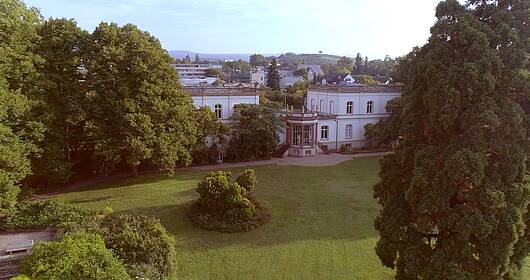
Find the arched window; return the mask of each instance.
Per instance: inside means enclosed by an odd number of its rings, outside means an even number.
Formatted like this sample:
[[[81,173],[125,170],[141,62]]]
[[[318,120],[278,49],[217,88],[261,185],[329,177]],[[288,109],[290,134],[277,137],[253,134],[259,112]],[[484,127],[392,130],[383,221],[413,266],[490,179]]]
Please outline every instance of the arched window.
[[[310,107],[312,111],[315,111],[315,99],[312,98],[311,101],[311,107]]]
[[[218,119],[222,119],[222,105],[220,104],[216,104],[214,107],[214,112]]]
[[[329,127],[327,126],[322,126],[321,129],[321,139],[328,139],[329,135]]]
[[[324,100],[320,100],[320,112],[324,112],[325,109],[325,105]]]
[[[346,125],[345,136],[347,138],[352,138],[353,134],[353,126],[351,124],[347,124],[349,125]]]
[[[352,101],[348,101],[347,104],[346,113],[349,114],[353,114],[353,103]]]
[[[334,113],[334,101],[330,101],[330,104],[329,113],[332,114]]]
[[[368,101],[367,104],[367,109],[366,113],[369,114],[373,113],[374,102],[372,101]]]

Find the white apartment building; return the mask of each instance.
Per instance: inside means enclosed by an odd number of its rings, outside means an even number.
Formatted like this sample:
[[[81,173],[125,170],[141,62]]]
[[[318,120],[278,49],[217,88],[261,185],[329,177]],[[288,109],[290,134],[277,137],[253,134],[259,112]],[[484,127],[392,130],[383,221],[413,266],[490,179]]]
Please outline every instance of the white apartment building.
[[[173,66],[177,71],[178,72],[181,79],[202,79],[206,78],[206,70],[209,69],[217,69],[221,70],[222,66],[220,65],[204,63],[199,63],[201,64],[173,64]]]

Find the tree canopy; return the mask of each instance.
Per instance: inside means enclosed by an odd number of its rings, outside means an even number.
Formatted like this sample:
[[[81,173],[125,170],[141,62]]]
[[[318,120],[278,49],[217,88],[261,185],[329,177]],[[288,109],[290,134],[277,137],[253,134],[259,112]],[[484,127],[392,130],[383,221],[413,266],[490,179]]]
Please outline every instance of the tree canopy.
[[[249,104],[240,104],[235,106],[234,114],[232,117],[234,124],[228,150],[228,158],[231,160],[256,160],[270,157],[279,143],[279,134],[282,128],[282,118],[280,114],[281,105],[273,101],[268,103],[259,105]]]
[[[168,173],[172,171],[177,163],[185,165],[191,163],[189,149],[195,142],[196,127],[192,116],[194,108],[190,96],[181,90],[176,72],[171,65],[171,58],[161,46],[158,40],[130,23],[120,28],[117,24],[101,23],[92,34],[94,46],[87,69],[92,92],[90,99],[94,108],[91,112],[91,121],[94,125],[93,132],[97,140],[96,153],[109,163],[124,162],[131,166],[134,173],[142,162],[149,161]]]
[[[38,55],[34,54],[35,43],[38,38],[37,29],[41,22],[41,17],[37,10],[28,8],[20,1],[0,1],[0,58],[0,214],[15,204],[17,196],[20,191],[19,183],[31,173],[31,160],[39,151],[37,143],[41,140],[44,129],[42,123],[31,114],[34,104],[30,99],[38,93],[39,74],[34,67],[43,61]]]

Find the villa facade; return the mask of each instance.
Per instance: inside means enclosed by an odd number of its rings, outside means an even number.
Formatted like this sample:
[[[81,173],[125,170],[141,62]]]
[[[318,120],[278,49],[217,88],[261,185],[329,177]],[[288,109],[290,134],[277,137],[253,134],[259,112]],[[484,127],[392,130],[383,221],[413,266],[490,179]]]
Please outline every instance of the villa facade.
[[[377,123],[381,119],[388,116],[386,106],[389,101],[401,95],[400,87],[384,85],[370,86],[357,84],[352,86],[321,85],[309,86],[303,110],[285,112],[285,126],[280,139],[285,149],[284,156],[312,156],[320,153],[339,150],[343,147],[347,149],[358,149],[372,145],[365,137],[365,125]],[[194,104],[198,107],[207,106],[214,112],[220,121],[226,124],[230,124],[230,119],[237,104],[254,104],[259,105],[260,92],[257,88],[184,87],[192,96]]]
[[[229,124],[234,111],[234,107],[239,104],[252,104],[259,105],[260,92],[259,89],[251,87],[242,88],[206,87],[184,87],[185,90],[191,95],[193,102],[196,107],[209,107],[215,114],[220,121],[225,124]]]

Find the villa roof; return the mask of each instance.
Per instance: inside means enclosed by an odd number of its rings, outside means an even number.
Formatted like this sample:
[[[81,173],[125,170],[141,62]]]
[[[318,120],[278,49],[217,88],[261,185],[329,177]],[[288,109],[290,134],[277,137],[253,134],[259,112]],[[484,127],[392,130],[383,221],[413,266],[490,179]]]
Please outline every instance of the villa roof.
[[[370,85],[354,84],[348,86],[326,85],[311,85],[308,87],[308,91],[326,92],[343,93],[400,93],[402,88],[398,86],[384,85]]]
[[[205,87],[195,86],[193,87],[183,87],[184,90],[193,96],[221,96],[225,95],[236,96],[257,96],[261,94],[260,88],[248,87]]]

